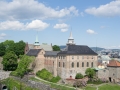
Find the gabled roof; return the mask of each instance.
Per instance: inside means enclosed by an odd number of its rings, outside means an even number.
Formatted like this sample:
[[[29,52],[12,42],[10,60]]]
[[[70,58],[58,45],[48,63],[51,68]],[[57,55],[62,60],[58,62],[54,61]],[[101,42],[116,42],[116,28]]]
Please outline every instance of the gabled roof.
[[[41,45],[40,46],[41,50],[42,48],[46,51],[53,51],[52,48],[52,46],[51,45],[43,44]]]
[[[111,67],[120,67],[120,62],[116,60],[111,60],[107,66],[109,67],[113,66]]]
[[[42,49],[30,49],[28,53],[26,54],[29,56],[37,56],[38,54],[41,50]]]
[[[61,51],[45,51],[45,56],[57,56],[57,54]]]
[[[87,46],[83,45],[69,45],[65,48],[67,49],[64,51],[59,52],[58,54],[70,54],[73,55],[71,54],[82,55],[97,55],[97,53],[96,53],[91,49]]]

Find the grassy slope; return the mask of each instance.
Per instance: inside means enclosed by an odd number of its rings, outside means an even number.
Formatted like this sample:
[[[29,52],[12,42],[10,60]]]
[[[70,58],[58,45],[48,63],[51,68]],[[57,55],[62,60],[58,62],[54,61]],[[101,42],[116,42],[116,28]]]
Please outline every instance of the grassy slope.
[[[103,85],[99,87],[99,90],[120,90],[120,86],[115,84],[105,84],[107,85]]]
[[[34,89],[25,85],[26,84],[22,83],[21,82],[16,80],[12,78],[7,78],[9,79],[5,79],[5,80],[1,82],[7,85],[10,89],[11,90],[12,90],[16,87],[17,90],[20,90],[20,87],[22,87],[22,90],[37,90],[39,89]]]

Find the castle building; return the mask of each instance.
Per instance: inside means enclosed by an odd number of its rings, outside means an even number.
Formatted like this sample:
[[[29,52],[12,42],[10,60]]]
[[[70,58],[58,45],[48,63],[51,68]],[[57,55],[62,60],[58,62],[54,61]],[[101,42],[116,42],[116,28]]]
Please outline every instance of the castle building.
[[[51,72],[54,76],[59,76],[64,79],[72,77],[73,78],[75,78],[75,75],[78,73],[83,73],[81,74],[85,75],[85,70],[88,68],[93,67],[97,67],[97,53],[96,53],[91,49],[87,46],[85,45],[76,45],[74,41],[74,39],[72,35],[72,31],[70,34],[70,36],[66,45],[65,49],[61,51],[48,51],[44,49],[40,49],[34,48],[35,49],[30,49],[26,54],[30,56],[35,56],[36,58],[36,64],[34,72],[36,73],[37,71],[42,69],[44,68]]]

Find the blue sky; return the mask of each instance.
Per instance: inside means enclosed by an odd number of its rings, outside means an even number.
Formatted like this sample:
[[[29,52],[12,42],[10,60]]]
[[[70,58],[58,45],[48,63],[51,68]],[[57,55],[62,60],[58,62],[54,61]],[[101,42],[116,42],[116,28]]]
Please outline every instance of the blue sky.
[[[66,45],[68,39],[71,31],[72,31],[73,37],[75,39],[75,43],[78,45],[87,45],[91,47],[97,45],[98,47],[111,48],[116,48],[120,49],[120,43],[119,39],[120,35],[120,0],[0,0],[0,42],[2,42],[6,40],[13,40],[16,42],[22,40],[31,44],[35,43],[34,42],[38,30],[38,37],[40,44],[45,43],[56,45]]]

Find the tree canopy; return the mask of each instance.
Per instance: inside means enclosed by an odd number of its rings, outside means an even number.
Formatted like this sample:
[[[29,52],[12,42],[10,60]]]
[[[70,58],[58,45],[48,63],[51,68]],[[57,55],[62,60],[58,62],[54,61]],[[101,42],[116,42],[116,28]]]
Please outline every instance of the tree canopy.
[[[2,43],[0,43],[0,56],[4,56],[5,54],[5,50],[6,48],[4,44]]]
[[[0,44],[0,56],[4,56],[6,52],[12,51],[16,53],[15,54],[19,57],[19,55],[23,55],[24,54],[25,42],[22,41],[22,40],[18,42],[15,43],[13,40],[7,40],[1,43]]]
[[[86,74],[89,78],[94,78],[92,77],[96,74],[95,73],[94,69],[90,68],[87,68],[85,72]]]
[[[52,45],[53,51],[60,51],[60,47],[56,45],[54,45],[53,47]]]
[[[19,61],[17,69],[15,71],[11,72],[11,75],[16,76],[18,76],[23,77],[26,72],[29,72],[29,67],[31,62],[32,63],[35,59],[35,57],[31,56],[24,55],[20,55],[20,61]]]
[[[80,73],[77,73],[75,77],[75,79],[82,79],[83,77],[84,76]]]
[[[8,71],[12,71],[16,70],[18,64],[17,63],[17,58],[16,54],[12,51],[10,51],[6,52],[6,53],[3,57],[3,62],[2,60],[3,68],[6,72],[8,69]]]

